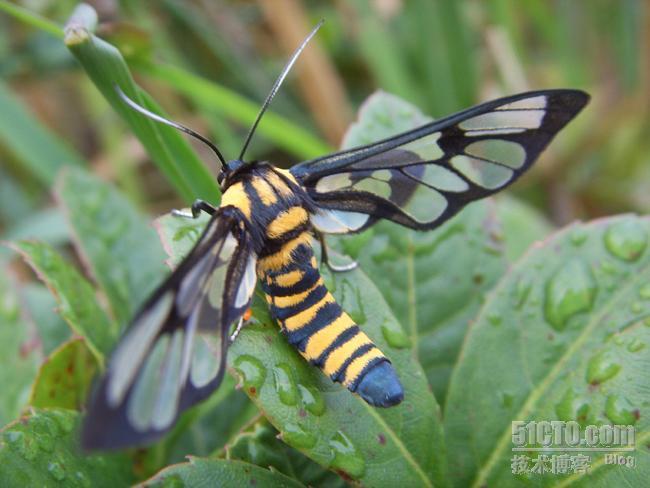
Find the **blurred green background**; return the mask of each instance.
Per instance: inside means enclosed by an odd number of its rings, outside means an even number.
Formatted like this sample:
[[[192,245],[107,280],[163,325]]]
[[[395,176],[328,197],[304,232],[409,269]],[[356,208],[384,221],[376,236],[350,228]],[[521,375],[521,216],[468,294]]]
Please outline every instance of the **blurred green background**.
[[[121,49],[137,81],[161,104],[169,115],[216,140],[227,157],[236,157],[250,120],[290,52],[313,24],[323,17],[327,22],[307,51],[271,108],[290,123],[289,129],[273,133],[274,120],[269,121],[253,143],[249,156],[287,166],[337,146],[360,104],[373,90],[382,89],[407,99],[436,118],[484,100],[529,89],[568,87],[586,89],[594,99],[583,115],[562,134],[532,172],[513,189],[559,225],[571,220],[627,211],[650,212],[650,57],[650,15],[647,2],[636,0],[545,1],[359,0],[344,2],[166,0],[151,2],[101,0],[91,3],[100,14],[96,34]],[[61,163],[86,165],[103,178],[115,182],[144,210],[156,214],[182,204],[181,192],[152,165],[141,146],[102,97],[56,33],[56,25],[63,27],[77,3],[66,0],[28,0],[20,2],[0,2],[0,231],[4,238],[33,233],[55,239],[63,227],[51,204],[51,187]],[[195,146],[212,172],[216,167],[214,159],[203,147]],[[38,19],[15,9],[16,5],[51,21],[39,29]]]

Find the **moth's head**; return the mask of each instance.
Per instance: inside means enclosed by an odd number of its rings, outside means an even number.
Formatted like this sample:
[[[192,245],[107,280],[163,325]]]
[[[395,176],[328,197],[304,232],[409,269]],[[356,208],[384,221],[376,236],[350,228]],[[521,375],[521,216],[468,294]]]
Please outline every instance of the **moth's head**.
[[[243,168],[248,165],[245,162],[239,159],[235,159],[227,162],[222,168],[217,176],[217,179],[222,191],[226,189],[230,185],[232,181],[234,176]]]

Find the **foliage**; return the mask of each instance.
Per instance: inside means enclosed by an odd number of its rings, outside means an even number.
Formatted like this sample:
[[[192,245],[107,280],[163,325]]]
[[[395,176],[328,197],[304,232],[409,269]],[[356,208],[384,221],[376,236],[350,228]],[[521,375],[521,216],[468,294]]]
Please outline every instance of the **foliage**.
[[[477,202],[437,230],[420,234],[384,222],[359,235],[331,240],[338,251],[359,261],[359,269],[343,274],[322,273],[336,298],[391,359],[406,389],[405,402],[391,409],[374,409],[308,365],[286,342],[257,295],[251,319],[229,351],[227,378],[211,398],[183,414],[168,437],[144,450],[88,455],[79,451],[78,428],[87,394],[123,327],[149,293],[186,254],[207,220],[183,221],[168,214],[153,221],[148,215],[201,197],[218,205],[219,186],[200,156],[181,134],[130,111],[116,95],[114,82],[124,83],[128,94],[156,112],[162,99],[169,114],[199,109],[215,139],[233,156],[284,56],[265,51],[264,63],[255,58],[255,47],[266,46],[269,35],[289,50],[292,34],[263,8],[270,30],[244,23],[252,7],[230,2],[216,10],[205,2],[164,1],[151,8],[123,1],[119,13],[134,22],[101,23],[93,9],[66,1],[43,7],[42,15],[0,0],[1,17],[0,61],[0,235],[8,244],[0,254],[0,340],[4,361],[0,374],[1,486],[245,485],[276,486],[473,486],[640,485],[650,476],[648,370],[650,358],[649,218],[628,214],[552,229],[576,217],[616,213],[620,208],[648,213],[648,126],[644,116],[649,81],[637,58],[644,9],[639,2],[578,4],[512,0],[380,2],[357,1],[286,11],[296,30],[322,15],[329,20],[319,39],[337,68],[315,55],[294,75],[310,90],[304,101],[286,89],[263,121],[251,155],[306,159],[324,153],[337,143],[322,124],[317,93],[333,93],[341,81],[349,95],[338,100],[341,125],[373,84],[385,88],[366,101],[343,141],[346,147],[373,141],[429,120],[422,112],[440,116],[494,94],[525,89],[529,84],[582,86],[597,96],[593,108],[566,130],[517,190],[528,202],[508,196]],[[511,474],[511,421],[552,419],[597,425],[630,424],[636,428],[635,469],[608,464],[594,454],[589,475]],[[156,168],[151,167],[126,135],[127,128],[137,137]],[[43,86],[57,94],[46,105],[38,95]],[[549,454],[530,442],[524,455]],[[600,65],[617,67],[614,75],[601,77]]]

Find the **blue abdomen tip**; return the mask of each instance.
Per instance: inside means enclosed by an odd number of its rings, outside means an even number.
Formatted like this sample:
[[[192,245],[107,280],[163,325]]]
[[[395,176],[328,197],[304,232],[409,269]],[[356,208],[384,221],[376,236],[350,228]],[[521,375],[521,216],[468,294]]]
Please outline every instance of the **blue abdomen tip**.
[[[367,371],[357,386],[356,391],[365,401],[371,405],[379,407],[390,407],[398,404],[404,399],[404,390],[394,369],[390,363],[386,361],[382,361]]]

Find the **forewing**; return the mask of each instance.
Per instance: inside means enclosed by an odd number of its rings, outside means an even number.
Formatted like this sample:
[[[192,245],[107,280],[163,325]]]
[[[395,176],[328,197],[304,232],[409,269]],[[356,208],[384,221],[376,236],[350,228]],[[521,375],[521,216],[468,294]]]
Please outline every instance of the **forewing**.
[[[317,229],[329,233],[354,232],[367,227],[382,217],[414,229],[432,229],[451,217],[468,203],[495,193],[512,183],[528,169],[554,137],[587,103],[589,95],[577,90],[549,90],[521,94],[485,103],[388,139],[300,164],[290,170],[302,184],[319,208],[312,216],[312,222]]]
[[[233,208],[220,209],[210,221],[194,248],[140,310],[112,354],[106,371],[91,401],[84,425],[82,443],[86,449],[112,449],[146,444],[158,438],[170,429],[180,412],[205,398],[218,387],[223,378],[230,325],[240,318],[250,303],[256,282],[255,259],[249,235],[245,230],[240,216]]]

